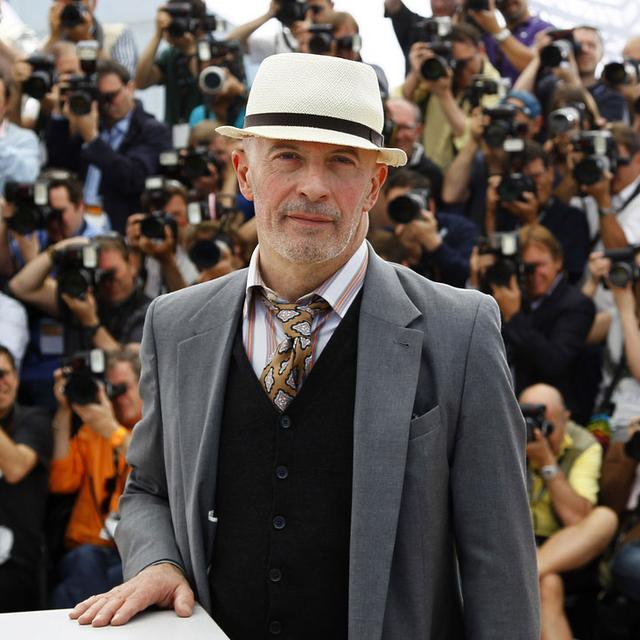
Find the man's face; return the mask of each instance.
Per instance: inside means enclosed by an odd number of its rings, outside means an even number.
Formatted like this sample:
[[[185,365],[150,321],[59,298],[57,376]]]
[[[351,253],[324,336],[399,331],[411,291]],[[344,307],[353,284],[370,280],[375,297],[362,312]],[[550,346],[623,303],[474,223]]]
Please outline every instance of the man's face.
[[[333,35],[334,36],[334,40],[332,44],[332,55],[357,62],[359,58],[359,52],[353,51],[353,49],[338,48],[337,41],[342,38],[355,36],[357,34],[357,30],[353,24],[349,22],[345,22],[345,23],[336,28]]]
[[[142,402],[138,388],[138,378],[131,365],[127,362],[115,362],[107,371],[107,378],[112,385],[122,384],[126,385],[126,392],[113,399],[112,402],[117,421],[124,426],[131,428],[135,425],[142,415]]]
[[[405,151],[408,157],[412,156],[414,144],[422,137],[422,128],[417,119],[417,113],[413,106],[409,104],[389,102],[387,106],[389,114],[395,125],[395,145]]]
[[[618,157],[624,161],[619,164],[612,180],[612,192],[617,193],[633,182],[640,174],[640,153],[632,157],[626,146],[618,144]]]
[[[65,52],[65,54],[58,56],[55,62],[55,67],[56,73],[60,76],[64,76],[72,74],[77,74],[81,73],[80,61],[75,52]]]
[[[562,269],[562,261],[555,260],[546,247],[538,244],[529,244],[524,250],[522,256],[523,263],[536,265],[533,273],[527,275],[525,282],[525,287],[527,295],[531,300],[535,300],[545,295]]]
[[[581,52],[576,58],[577,65],[581,74],[593,74],[598,64],[603,56],[603,50],[598,35],[595,31],[588,29],[576,29],[574,32],[574,39],[581,47]]]
[[[433,17],[452,17],[454,14],[458,5],[458,0],[431,0],[431,9]]]
[[[98,81],[98,92],[105,96],[109,96],[109,100],[101,104],[100,109],[101,113],[106,120],[112,122],[117,122],[126,116],[133,108],[134,104],[132,83],[125,85],[115,73],[109,73],[100,77]]]
[[[187,203],[181,195],[175,194],[167,202],[164,208],[165,212],[170,215],[176,220],[178,227],[182,227],[186,226],[188,221],[187,214]]]
[[[368,224],[367,213],[376,200],[387,173],[386,166],[376,163],[377,152],[329,144],[253,138],[243,152],[233,151],[233,159],[243,195],[254,202],[261,257],[276,263],[317,264],[334,262],[338,264],[353,254],[366,235]]]
[[[121,253],[116,249],[104,249],[100,251],[99,262],[99,269],[113,271],[113,276],[101,284],[99,291],[100,299],[107,303],[116,304],[123,302],[134,292],[136,271],[131,261],[127,261]]]
[[[8,413],[15,402],[18,386],[18,375],[11,365],[11,363],[5,354],[0,354],[0,417],[4,417]]]
[[[624,58],[629,58],[640,62],[640,37],[636,36],[637,37],[633,37],[626,43],[622,53]]]
[[[507,103],[512,104],[518,109],[515,113],[515,119],[517,123],[521,123],[527,125],[527,139],[533,139],[536,134],[539,133],[542,123],[542,117],[539,116],[535,118],[527,116],[524,111],[525,107],[524,103],[520,100],[514,97],[508,97],[506,100]]]
[[[308,8],[306,18],[309,21],[316,24],[325,24],[329,16],[332,12],[333,3],[329,0],[313,0],[307,4]]]
[[[453,42],[453,58],[457,61],[456,76],[458,89],[462,89],[467,88],[470,84],[473,76],[479,73],[482,67],[482,56],[478,47],[469,42]]]
[[[61,224],[62,236],[60,239],[72,237],[78,232],[83,220],[83,204],[76,205],[70,200],[67,188],[63,186],[59,186],[50,189],[49,194],[49,203],[52,208],[61,210],[61,216],[62,226]]]
[[[507,22],[513,23],[522,20],[526,15],[528,11],[528,0],[497,0],[496,5],[498,9],[502,14]]]
[[[519,401],[525,404],[541,404],[545,406],[545,419],[553,425],[553,430],[547,439],[552,450],[557,457],[566,432],[566,428],[570,415],[568,411],[560,403],[560,399],[556,393],[544,385],[536,385],[525,390],[520,396]]]
[[[553,186],[553,171],[552,167],[545,168],[544,163],[541,159],[535,159],[524,168],[524,174],[532,178],[535,183],[537,198],[540,204],[544,206],[551,197]]]

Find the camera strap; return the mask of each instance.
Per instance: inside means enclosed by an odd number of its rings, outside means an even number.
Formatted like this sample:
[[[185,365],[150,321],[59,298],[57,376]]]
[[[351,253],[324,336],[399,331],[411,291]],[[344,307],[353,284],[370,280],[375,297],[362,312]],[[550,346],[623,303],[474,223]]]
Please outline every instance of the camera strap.
[[[603,413],[609,416],[612,415],[613,411],[611,403],[611,399],[616,388],[621,379],[626,368],[626,357],[623,343],[620,359],[615,366],[611,380],[604,393],[602,399],[594,413],[596,414]]]

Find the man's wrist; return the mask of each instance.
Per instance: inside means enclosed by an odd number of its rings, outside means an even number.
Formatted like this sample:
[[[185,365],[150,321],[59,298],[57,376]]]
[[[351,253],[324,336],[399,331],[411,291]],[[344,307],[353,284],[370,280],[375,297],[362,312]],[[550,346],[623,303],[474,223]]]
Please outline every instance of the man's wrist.
[[[602,206],[598,206],[598,216],[601,218],[612,215],[616,214],[615,210],[610,206],[606,207]]]
[[[506,40],[512,35],[510,30],[506,27],[501,29],[500,30],[498,26],[498,30],[494,32],[490,32],[490,33],[498,44],[502,44]]]
[[[422,243],[424,248],[427,252],[432,253],[439,249],[443,241],[440,233],[436,232],[435,233],[429,234],[425,236]]]
[[[540,474],[545,481],[545,482],[549,482],[558,476],[561,470],[555,460],[549,463],[542,466],[540,470]]]
[[[117,448],[122,445],[129,434],[129,431],[124,426],[116,424],[112,432],[109,437],[110,443],[113,448]]]

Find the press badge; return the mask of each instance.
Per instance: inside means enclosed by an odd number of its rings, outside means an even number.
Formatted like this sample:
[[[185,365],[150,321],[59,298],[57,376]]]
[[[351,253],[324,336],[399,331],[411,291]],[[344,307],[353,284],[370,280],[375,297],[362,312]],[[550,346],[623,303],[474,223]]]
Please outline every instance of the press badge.
[[[104,540],[113,540],[115,536],[115,532],[120,519],[119,512],[110,512],[105,520],[103,528],[100,532],[99,537]]]
[[[44,318],[39,321],[40,352],[44,355],[64,355],[64,330],[63,325],[55,320],[48,318]]]

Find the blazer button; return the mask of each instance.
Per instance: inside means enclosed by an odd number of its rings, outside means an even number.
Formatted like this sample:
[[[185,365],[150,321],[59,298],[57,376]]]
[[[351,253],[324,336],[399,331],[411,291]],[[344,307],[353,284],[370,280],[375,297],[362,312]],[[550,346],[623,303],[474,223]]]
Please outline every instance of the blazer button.
[[[269,572],[269,579],[270,581],[275,583],[279,582],[282,578],[282,571],[276,568],[272,568]]]
[[[287,478],[289,474],[287,466],[281,465],[276,468],[276,476],[277,478],[282,480]]]
[[[275,516],[273,519],[273,525],[276,530],[280,530],[284,529],[286,525],[286,521],[284,517],[282,516]]]
[[[282,625],[280,621],[276,620],[272,620],[269,624],[269,632],[273,635],[278,635],[281,633],[282,629]]]
[[[281,428],[286,429],[290,428],[291,426],[291,419],[288,415],[284,415],[280,417],[280,424]]]

